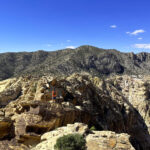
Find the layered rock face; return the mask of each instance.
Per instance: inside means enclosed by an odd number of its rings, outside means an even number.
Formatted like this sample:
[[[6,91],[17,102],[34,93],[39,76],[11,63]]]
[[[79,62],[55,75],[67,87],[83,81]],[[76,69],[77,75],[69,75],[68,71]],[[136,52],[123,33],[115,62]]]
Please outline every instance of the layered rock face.
[[[9,147],[15,147],[19,146],[25,149],[30,149],[32,148],[41,141],[41,136],[46,132],[53,133],[53,130],[59,127],[78,122],[86,123],[90,127],[95,126],[98,131],[93,133],[97,136],[87,134],[86,139],[92,144],[87,144],[89,150],[91,149],[91,145],[95,144],[95,150],[100,149],[121,149],[122,144],[127,146],[127,149],[133,149],[133,147],[138,150],[146,150],[150,149],[150,120],[149,81],[149,77],[144,78],[132,76],[116,76],[105,79],[91,76],[87,74],[73,74],[72,76],[57,78],[49,76],[44,76],[40,78],[35,78],[30,76],[26,77],[21,77],[17,79],[13,79],[5,80],[0,82],[1,87],[0,90],[0,103],[1,107],[0,112],[0,120],[1,118],[0,127],[6,129],[0,133],[0,138],[3,140],[0,144],[4,143],[9,143]],[[102,145],[96,144],[100,139],[107,142]],[[53,99],[52,94],[53,89],[57,94],[56,99]],[[4,144],[4,149],[9,149],[6,144]],[[104,136],[106,130],[108,136]],[[123,143],[117,141],[119,141],[126,141]],[[110,145],[108,148],[108,143],[112,143]],[[6,141],[8,138],[10,142]],[[96,143],[92,142],[95,140]]]
[[[149,133],[150,133],[150,77],[148,76],[138,76],[140,77],[132,76],[124,76],[120,77],[116,77],[108,80],[112,80],[113,85],[120,91],[121,91],[124,96],[133,106],[138,112],[144,120],[146,125],[147,125]]]

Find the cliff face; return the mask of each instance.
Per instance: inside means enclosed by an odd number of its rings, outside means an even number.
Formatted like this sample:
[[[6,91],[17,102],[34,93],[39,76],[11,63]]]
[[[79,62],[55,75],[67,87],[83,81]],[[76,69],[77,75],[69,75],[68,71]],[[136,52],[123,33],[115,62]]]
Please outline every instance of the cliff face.
[[[3,143],[8,143],[5,139],[11,139],[8,145],[14,147],[15,150],[15,144],[23,143],[24,148],[28,149],[29,145],[33,146],[40,142],[41,138],[41,135],[56,128],[77,122],[81,122],[86,124],[90,127],[95,126],[97,130],[102,131],[110,130],[116,133],[112,133],[115,139],[119,136],[114,134],[120,134],[124,133],[128,134],[128,139],[134,148],[138,150],[145,150],[150,149],[150,111],[149,104],[150,94],[149,87],[150,81],[148,76],[143,77],[129,76],[116,76],[105,79],[91,76],[87,74],[74,74],[67,77],[55,78],[51,76],[44,76],[40,78],[26,77],[15,78],[6,80],[0,82],[1,87],[0,92],[0,103],[1,107],[0,112],[0,122],[6,130],[4,132],[0,132],[0,137]],[[52,101],[52,91],[54,88],[57,93],[57,99]]]
[[[138,78],[135,76],[121,76],[123,77],[112,78],[107,80],[110,82],[120,91],[121,91],[125,98],[126,99],[128,100],[130,104],[134,106],[134,107],[142,117],[145,121],[146,124],[148,128],[149,134],[150,132],[150,117],[149,119],[150,113],[150,87],[150,77],[148,76],[144,76],[146,77],[141,76]]]
[[[15,53],[8,53],[0,54],[0,80],[1,80],[22,75],[29,75],[40,76],[48,74],[53,75],[61,76],[62,75],[71,75],[72,73],[87,72],[93,75],[99,76],[100,75],[104,75],[106,76],[114,74],[150,74],[150,53],[141,53],[137,54],[131,53],[122,53],[118,51],[114,50],[106,50],[90,46],[82,46],[75,49],[67,49],[51,52],[40,51],[28,53],[29,52]]]

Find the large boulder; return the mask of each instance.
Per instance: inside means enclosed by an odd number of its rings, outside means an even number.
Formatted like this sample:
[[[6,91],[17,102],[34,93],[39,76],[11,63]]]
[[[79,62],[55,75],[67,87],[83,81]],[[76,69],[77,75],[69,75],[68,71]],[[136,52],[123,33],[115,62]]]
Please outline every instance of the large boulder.
[[[130,141],[130,137],[129,135],[124,133],[120,134],[116,134],[115,132],[107,131],[95,131],[91,134],[87,135],[86,139],[87,145],[86,143],[87,147],[87,150],[135,150]]]

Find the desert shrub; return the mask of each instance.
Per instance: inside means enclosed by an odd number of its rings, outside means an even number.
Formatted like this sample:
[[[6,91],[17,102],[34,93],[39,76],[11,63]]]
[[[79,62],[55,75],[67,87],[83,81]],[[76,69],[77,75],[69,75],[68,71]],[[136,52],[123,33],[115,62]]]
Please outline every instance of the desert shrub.
[[[67,134],[69,135],[65,135],[57,139],[55,146],[54,145],[55,150],[85,150],[85,146],[86,142],[83,136],[79,134]]]
[[[96,130],[95,126],[93,126],[89,129],[92,131],[96,131]]]

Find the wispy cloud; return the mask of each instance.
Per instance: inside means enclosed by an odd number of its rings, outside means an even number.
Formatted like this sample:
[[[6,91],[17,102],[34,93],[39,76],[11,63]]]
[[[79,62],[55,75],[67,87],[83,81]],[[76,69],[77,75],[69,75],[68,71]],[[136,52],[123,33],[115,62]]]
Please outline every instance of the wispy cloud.
[[[143,49],[150,49],[150,44],[134,44],[135,49],[136,48]]]
[[[75,49],[75,46],[68,46],[65,48],[74,49]]]
[[[138,40],[142,40],[144,38],[139,37]]]
[[[71,40],[67,40],[67,42],[71,42]]]
[[[53,45],[51,44],[46,44],[47,47],[51,47]]]
[[[126,32],[126,34],[133,35],[137,35],[141,33],[144,33],[146,31],[142,29],[138,29],[140,30],[136,30],[132,32]]]
[[[117,26],[115,25],[111,25],[110,28],[117,28]]]

